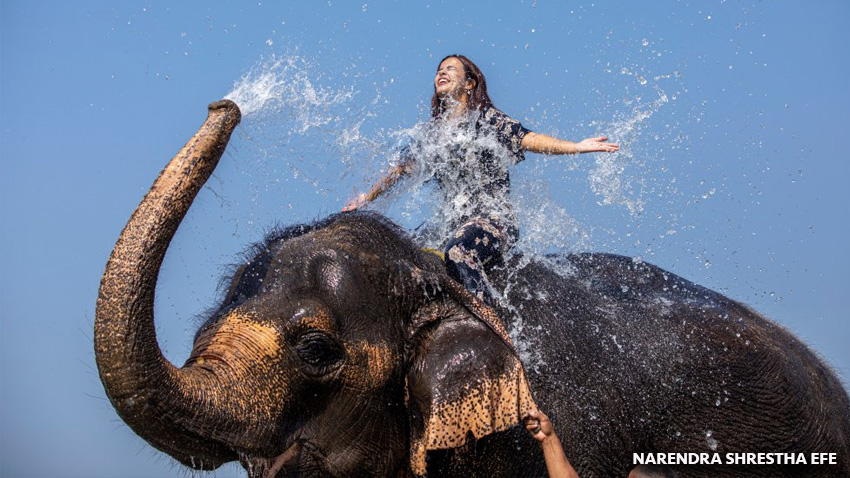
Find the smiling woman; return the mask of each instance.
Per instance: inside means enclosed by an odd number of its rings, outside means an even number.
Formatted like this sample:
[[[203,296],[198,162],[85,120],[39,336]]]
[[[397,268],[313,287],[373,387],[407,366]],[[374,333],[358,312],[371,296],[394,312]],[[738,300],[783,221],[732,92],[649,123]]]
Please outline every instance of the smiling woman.
[[[463,55],[446,56],[439,64],[434,80],[434,92],[431,102],[431,119],[423,135],[402,151],[400,163],[367,194],[362,194],[345,206],[344,211],[354,210],[373,200],[397,182],[401,177],[417,169],[435,180],[443,192],[444,215],[448,218],[447,237],[442,238],[445,261],[449,274],[485,302],[493,304],[491,288],[486,276],[519,238],[518,223],[509,199],[510,183],[508,168],[524,160],[524,151],[553,155],[619,151],[619,144],[607,143],[607,137],[589,138],[577,143],[530,131],[517,121],[495,108],[488,94],[486,79],[479,66]]]

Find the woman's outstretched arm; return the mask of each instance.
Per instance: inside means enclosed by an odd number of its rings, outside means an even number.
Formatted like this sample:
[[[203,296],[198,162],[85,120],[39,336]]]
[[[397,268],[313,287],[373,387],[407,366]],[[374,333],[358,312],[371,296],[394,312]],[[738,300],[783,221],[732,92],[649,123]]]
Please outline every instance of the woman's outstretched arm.
[[[615,152],[619,150],[619,144],[607,142],[608,138],[604,136],[600,137],[588,138],[576,143],[571,141],[562,140],[546,135],[532,132],[528,132],[523,138],[520,146],[524,150],[536,153],[556,155],[585,153],[594,152]]]
[[[409,166],[405,162],[390,169],[388,173],[373,186],[369,192],[360,194],[355,198],[351,200],[343,207],[342,211],[351,211],[360,208],[373,201],[378,197],[389,189],[399,181],[404,174],[408,172]]]

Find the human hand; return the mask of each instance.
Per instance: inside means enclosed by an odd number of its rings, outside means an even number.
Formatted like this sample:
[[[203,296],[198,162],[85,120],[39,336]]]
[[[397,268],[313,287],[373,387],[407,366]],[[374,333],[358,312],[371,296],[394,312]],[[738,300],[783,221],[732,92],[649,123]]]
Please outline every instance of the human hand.
[[[599,152],[617,152],[620,148],[618,143],[607,143],[608,138],[604,136],[600,137],[588,138],[576,143],[576,148],[578,153]]]
[[[367,196],[365,193],[361,193],[355,198],[349,201],[342,209],[343,212],[353,211],[362,207],[368,203]]]
[[[538,410],[530,410],[524,420],[525,426],[533,438],[537,441],[541,443],[550,437],[555,435],[553,426],[547,415]]]

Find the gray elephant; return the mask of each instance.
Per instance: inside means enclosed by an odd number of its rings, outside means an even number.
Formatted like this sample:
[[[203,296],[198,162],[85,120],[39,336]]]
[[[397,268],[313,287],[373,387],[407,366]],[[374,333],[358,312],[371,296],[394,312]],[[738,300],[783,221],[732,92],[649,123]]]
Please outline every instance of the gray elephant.
[[[447,277],[439,260],[420,249],[395,225],[374,213],[344,213],[312,225],[293,227],[270,235],[235,274],[219,308],[198,331],[190,357],[181,369],[165,360],[156,341],[153,313],[155,283],[165,251],[198,191],[212,173],[241,115],[234,102],[215,102],[203,127],[165,168],[123,230],[107,265],[96,302],[95,347],[98,369],[108,397],[123,420],[153,446],[195,469],[212,469],[238,459],[251,477],[368,476],[546,476],[540,447],[520,425],[523,414],[536,403],[553,418],[568,456],[583,478],[625,476],[634,466],[634,453],[742,453],[746,452],[837,453],[838,465],[754,466],[672,466],[681,477],[764,476],[850,476],[850,405],[842,383],[801,341],[745,306],[642,261],[606,254],[583,254],[559,258],[561,275],[538,262],[515,258],[492,273],[492,283],[506,294],[512,309],[491,310]],[[522,340],[534,362],[523,367],[499,317],[514,321],[518,313],[523,319]]]

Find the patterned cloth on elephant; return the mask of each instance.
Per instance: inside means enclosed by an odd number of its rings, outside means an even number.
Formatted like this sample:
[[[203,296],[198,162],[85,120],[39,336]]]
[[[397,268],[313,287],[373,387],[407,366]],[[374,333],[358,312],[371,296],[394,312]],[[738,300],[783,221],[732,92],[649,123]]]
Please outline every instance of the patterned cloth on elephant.
[[[449,238],[444,245],[446,264],[450,275],[480,297],[492,303],[484,274],[496,264],[518,238],[517,220],[509,200],[510,184],[508,168],[525,159],[521,146],[522,140],[530,131],[519,122],[493,107],[487,107],[481,112],[473,110],[461,117],[429,122],[422,135],[402,151],[402,161],[418,175],[436,183],[443,198],[434,220],[439,226],[431,234],[437,233],[442,241]]]

